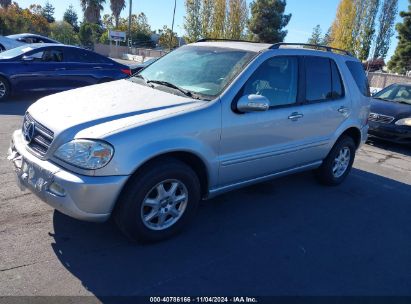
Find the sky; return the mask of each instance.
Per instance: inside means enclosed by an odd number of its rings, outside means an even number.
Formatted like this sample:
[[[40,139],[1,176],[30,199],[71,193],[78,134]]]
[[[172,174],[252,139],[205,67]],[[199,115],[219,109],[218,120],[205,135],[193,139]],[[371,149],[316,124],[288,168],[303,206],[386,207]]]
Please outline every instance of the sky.
[[[292,17],[290,22],[286,28],[288,31],[285,42],[306,42],[310,36],[314,27],[319,24],[325,33],[333,22],[338,4],[340,0],[287,0],[286,13],[291,13]],[[141,12],[145,13],[151,26],[152,30],[160,29],[165,25],[171,27],[174,4],[174,0],[132,0],[132,13],[137,14]],[[80,5],[80,0],[48,0],[55,8],[55,18],[60,21],[63,17],[64,12],[71,3],[77,12],[81,21],[82,13]],[[183,28],[185,11],[184,8],[184,0],[177,0],[176,16],[175,23],[175,31],[180,35],[184,34]],[[33,3],[43,5],[47,0],[16,0],[23,9]],[[387,58],[391,57],[395,50],[397,40],[394,35]],[[408,4],[408,0],[399,0],[399,11],[407,10]],[[107,0],[102,14],[111,13],[109,6],[109,0]],[[129,8],[128,6],[129,0],[126,0],[127,6],[122,12],[123,17],[127,17]],[[397,22],[402,20],[398,15]],[[247,0],[248,4],[253,1]]]

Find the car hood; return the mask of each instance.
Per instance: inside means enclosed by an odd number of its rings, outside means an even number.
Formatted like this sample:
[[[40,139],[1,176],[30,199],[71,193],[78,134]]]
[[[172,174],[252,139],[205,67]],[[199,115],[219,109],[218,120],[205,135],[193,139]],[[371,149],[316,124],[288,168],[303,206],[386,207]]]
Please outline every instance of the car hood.
[[[394,117],[397,119],[399,119],[407,117],[411,117],[411,105],[409,105],[402,103],[388,101],[380,100],[372,98],[371,103],[371,112],[390,116]]]
[[[31,106],[28,111],[33,118],[54,132],[55,136],[63,132],[71,132],[70,136],[76,137],[99,137],[117,130],[173,115],[177,113],[201,106],[204,102],[176,95],[146,86],[137,84],[127,80],[121,80],[68,91],[44,97]]]

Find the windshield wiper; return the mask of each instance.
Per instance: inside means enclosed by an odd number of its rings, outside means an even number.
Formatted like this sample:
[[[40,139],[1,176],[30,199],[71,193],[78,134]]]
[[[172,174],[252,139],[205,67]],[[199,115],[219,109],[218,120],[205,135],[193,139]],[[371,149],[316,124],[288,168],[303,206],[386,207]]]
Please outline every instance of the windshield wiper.
[[[140,74],[134,74],[136,75],[132,75],[132,77],[140,78],[144,80],[145,83],[148,83],[147,79],[143,76]]]
[[[171,83],[166,81],[156,80],[148,80],[147,83],[152,83],[162,85],[167,87],[172,88],[179,91],[185,95],[189,97],[197,99],[202,99],[194,93],[192,92],[179,87]]]

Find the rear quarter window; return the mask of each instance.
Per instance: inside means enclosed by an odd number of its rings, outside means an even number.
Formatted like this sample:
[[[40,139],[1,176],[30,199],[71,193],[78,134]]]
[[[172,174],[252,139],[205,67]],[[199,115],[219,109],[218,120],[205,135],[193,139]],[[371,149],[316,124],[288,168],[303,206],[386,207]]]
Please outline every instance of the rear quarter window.
[[[346,64],[358,87],[360,91],[363,95],[368,97],[370,96],[370,92],[368,80],[363,67],[361,63],[360,62],[352,61],[347,61]]]

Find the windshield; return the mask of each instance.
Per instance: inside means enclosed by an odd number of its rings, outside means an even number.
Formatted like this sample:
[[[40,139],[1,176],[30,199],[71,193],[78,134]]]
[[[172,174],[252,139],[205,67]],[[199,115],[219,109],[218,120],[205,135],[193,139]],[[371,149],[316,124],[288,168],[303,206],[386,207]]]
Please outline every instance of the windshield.
[[[403,85],[392,85],[388,87],[379,92],[373,96],[374,98],[381,99],[389,101],[404,103],[409,104],[411,105],[411,86]]]
[[[21,55],[33,50],[34,48],[30,46],[25,45],[23,46],[22,46],[5,51],[0,53],[0,59],[9,59],[14,58]]]
[[[223,90],[244,68],[257,53],[242,50],[214,47],[190,46],[184,46],[159,59],[141,72],[140,75],[148,82],[165,82],[189,92],[208,97],[214,97],[220,94]]]

